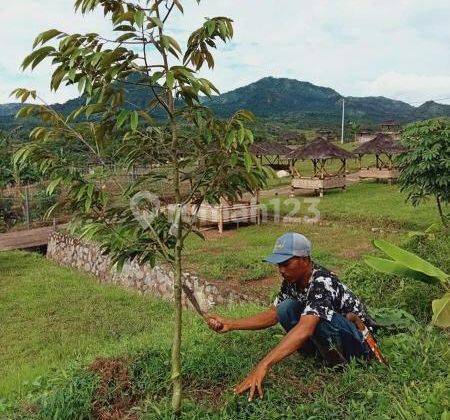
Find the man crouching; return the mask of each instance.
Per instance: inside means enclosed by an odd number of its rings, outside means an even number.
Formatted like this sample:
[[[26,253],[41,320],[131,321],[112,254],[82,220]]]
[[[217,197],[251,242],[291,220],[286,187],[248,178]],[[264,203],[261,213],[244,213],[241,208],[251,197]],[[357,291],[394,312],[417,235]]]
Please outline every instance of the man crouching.
[[[264,260],[277,265],[283,280],[280,290],[271,308],[254,316],[238,319],[229,319],[214,314],[208,315],[208,326],[219,334],[234,330],[255,330],[264,329],[280,323],[287,333],[277,346],[268,353],[242,382],[234,388],[237,395],[249,390],[249,402],[257,393],[262,399],[263,393],[262,383],[270,367],[299,350],[305,354],[319,353],[329,365],[333,365],[346,362],[355,357],[371,358],[371,350],[365,341],[362,333],[350,319],[358,319],[371,331],[375,325],[359,298],[331,272],[315,264],[311,259],[311,243],[304,235],[290,232],[277,239],[273,252]]]

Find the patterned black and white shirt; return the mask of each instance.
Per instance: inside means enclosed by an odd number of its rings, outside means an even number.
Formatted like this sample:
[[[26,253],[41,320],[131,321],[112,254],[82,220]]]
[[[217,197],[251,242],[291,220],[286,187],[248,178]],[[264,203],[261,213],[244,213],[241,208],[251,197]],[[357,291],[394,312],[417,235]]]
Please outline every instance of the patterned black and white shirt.
[[[280,291],[274,301],[274,306],[276,306],[286,299],[294,299],[301,303],[303,308],[302,315],[315,315],[330,322],[334,313],[338,313],[344,316],[351,312],[356,314],[361,318],[368,328],[373,329],[375,322],[368,314],[365,307],[358,297],[345,285],[341,282],[335,274],[320,266],[314,263],[312,273],[307,288],[303,290],[298,287],[296,283],[288,283],[285,281],[282,283]]]

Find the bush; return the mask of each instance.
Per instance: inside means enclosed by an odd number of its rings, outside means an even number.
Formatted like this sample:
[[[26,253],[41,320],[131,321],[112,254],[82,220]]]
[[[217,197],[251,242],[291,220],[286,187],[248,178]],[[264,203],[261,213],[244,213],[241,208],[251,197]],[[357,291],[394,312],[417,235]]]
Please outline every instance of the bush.
[[[6,232],[10,228],[16,224],[19,220],[23,219],[23,215],[20,215],[14,205],[13,199],[6,197],[0,197],[0,232]]]
[[[361,296],[370,308],[386,307],[386,306],[405,310],[415,316],[418,321],[427,322],[431,321],[431,301],[442,296],[442,290],[440,286],[427,285],[408,278],[401,278],[376,271],[359,261],[347,268],[342,277],[344,282],[360,296]],[[450,245],[447,236],[443,233],[431,238],[420,236],[414,237],[401,246],[416,254],[445,271],[449,271]]]
[[[57,199],[57,193],[53,193],[52,195],[48,195],[45,190],[40,190],[30,197],[30,220],[32,221],[42,219],[49,208],[56,203]]]
[[[416,236],[413,237],[405,243],[404,248],[411,252],[415,253],[419,256],[425,259],[446,273],[450,273],[450,242],[448,234],[444,231],[435,234]]]
[[[36,409],[35,419],[48,419],[52,418],[60,420],[85,419],[91,418],[92,404],[93,396],[98,384],[99,380],[98,376],[85,370],[74,371],[66,374],[61,378],[49,384],[48,389],[40,393],[34,402]]]

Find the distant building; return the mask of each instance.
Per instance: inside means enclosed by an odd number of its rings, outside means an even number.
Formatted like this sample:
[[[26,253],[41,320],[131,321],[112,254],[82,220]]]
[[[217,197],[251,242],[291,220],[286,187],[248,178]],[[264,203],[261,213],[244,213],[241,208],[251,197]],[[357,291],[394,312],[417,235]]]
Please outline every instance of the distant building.
[[[380,124],[380,129],[381,133],[391,135],[393,139],[397,140],[400,139],[400,135],[401,127],[399,122],[393,120],[389,120],[384,122]]]
[[[355,141],[360,144],[362,144],[372,140],[377,136],[377,133],[374,133],[370,130],[367,129],[363,129],[356,133],[356,136]]]
[[[328,141],[333,141],[337,140],[337,136],[336,135],[333,131],[325,129],[318,129],[320,130],[316,130],[318,136],[324,138]]]

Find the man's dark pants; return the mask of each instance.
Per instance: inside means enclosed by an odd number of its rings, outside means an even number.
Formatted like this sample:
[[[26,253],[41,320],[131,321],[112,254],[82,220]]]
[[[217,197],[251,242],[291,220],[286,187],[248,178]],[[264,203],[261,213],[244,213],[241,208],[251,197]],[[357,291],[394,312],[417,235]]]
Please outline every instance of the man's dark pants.
[[[311,354],[317,351],[321,354],[323,358],[331,364],[344,363],[355,357],[369,357],[370,351],[367,346],[363,341],[361,332],[357,330],[355,324],[348,320],[340,314],[335,312],[331,321],[320,319],[320,320],[311,339],[301,349],[302,353]],[[302,309],[302,305],[297,301],[293,299],[286,299],[276,306],[278,320],[286,332],[290,331],[300,320]]]

